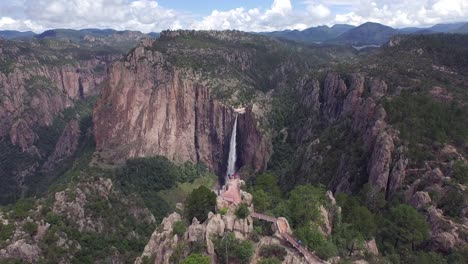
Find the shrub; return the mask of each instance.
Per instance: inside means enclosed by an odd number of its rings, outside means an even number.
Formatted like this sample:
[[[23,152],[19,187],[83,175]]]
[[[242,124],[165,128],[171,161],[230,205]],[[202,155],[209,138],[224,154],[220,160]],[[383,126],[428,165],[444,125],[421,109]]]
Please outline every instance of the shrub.
[[[179,263],[184,264],[210,264],[210,258],[207,256],[200,254],[191,254],[181,262]]]
[[[441,255],[434,252],[427,252],[429,253],[423,252],[417,252],[410,256],[407,260],[408,263],[421,264],[431,263],[432,264],[447,264],[447,260]]]
[[[225,207],[220,209],[219,210],[218,212],[222,215],[226,215],[228,211],[228,208]]]
[[[205,186],[201,186],[193,191],[188,197],[186,201],[186,206],[185,206],[187,218],[190,220],[195,217],[201,222],[205,221],[207,217],[208,213],[213,211],[216,203],[216,194],[206,187]]]
[[[183,241],[179,241],[176,246],[172,254],[169,259],[169,262],[172,263],[180,263],[180,262],[184,256],[185,250],[187,246],[185,242]]]
[[[453,176],[459,183],[464,184],[468,184],[468,166],[463,163],[464,162],[458,161],[456,162],[455,162],[453,170],[454,170],[453,175]]]
[[[317,247],[315,250],[315,253],[320,257],[323,259],[328,259],[338,254],[336,246],[329,240],[325,240],[325,242]]]
[[[27,215],[30,209],[31,210],[32,209],[34,205],[34,201],[31,199],[21,199],[16,202],[13,208],[13,216],[18,219],[22,218],[26,218]]]
[[[170,188],[175,186],[178,171],[176,166],[165,157],[156,156],[158,157],[151,157],[128,159],[125,166],[120,173],[117,174],[117,179],[122,185],[122,187],[129,187],[134,190],[138,191],[142,189],[147,190],[157,191]]]
[[[319,245],[324,243],[325,239],[318,229],[318,227],[312,224],[308,224],[296,229],[295,233],[298,239],[299,239],[308,247],[312,249],[317,247]]]
[[[15,226],[12,224],[5,225],[0,222],[0,240],[3,241],[4,241],[10,238],[13,233],[15,229]]]
[[[174,235],[178,235],[178,237],[182,237],[185,234],[186,230],[186,226],[184,222],[182,221],[178,221],[174,223],[173,229],[173,233]]]
[[[273,245],[262,246],[260,249],[260,253],[259,253],[262,258],[269,258],[273,257],[279,260],[283,261],[285,256],[287,255],[287,252],[285,248],[279,245],[277,245],[273,244]]]
[[[192,241],[190,245],[190,252],[193,253],[197,253],[201,254],[206,252],[207,246],[205,242],[203,241]]]
[[[32,222],[26,222],[23,226],[23,230],[31,236],[33,236],[37,233],[38,225],[36,223]]]
[[[449,191],[441,198],[439,202],[439,206],[444,212],[446,214],[452,217],[457,217],[466,204],[467,199],[466,194],[466,193],[462,191],[455,188],[451,187]]]
[[[258,262],[258,264],[280,264],[283,262],[279,260],[278,259],[273,257],[274,258],[269,258],[263,259]]]
[[[261,190],[253,190],[251,191],[253,198],[253,203],[255,207],[256,211],[263,212],[264,212],[271,208],[271,198],[264,190],[260,189]]]
[[[319,204],[324,203],[324,191],[320,188],[309,185],[299,185],[291,191],[289,202],[289,209],[292,221],[295,226],[299,226],[303,223],[318,220],[321,215],[319,208]]]
[[[226,259],[228,258],[230,263],[232,261],[244,264],[250,263],[250,260],[254,253],[254,247],[252,242],[248,240],[244,241],[239,241],[241,240],[236,239],[233,233],[229,233],[222,238],[217,238],[214,242],[215,250],[218,257],[219,263],[226,263]]]
[[[250,213],[248,208],[246,204],[242,203],[243,204],[240,204],[235,213],[238,218],[243,219],[244,219],[248,217]]]
[[[382,226],[380,230],[380,237],[383,244],[392,245],[396,248],[400,246],[407,247],[417,245],[429,237],[429,227],[423,216],[414,208],[408,205],[403,204],[392,208],[382,222]]]

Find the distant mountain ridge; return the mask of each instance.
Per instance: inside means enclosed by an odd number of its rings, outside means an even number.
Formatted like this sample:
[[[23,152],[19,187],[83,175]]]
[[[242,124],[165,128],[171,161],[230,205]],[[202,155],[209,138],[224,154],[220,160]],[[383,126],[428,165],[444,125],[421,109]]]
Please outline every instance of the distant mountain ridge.
[[[410,27],[398,29],[381,24],[372,22],[367,22],[356,27],[348,24],[337,24],[330,27],[325,25],[323,26],[312,27],[302,30],[288,30],[268,32],[252,32],[250,33],[258,34],[291,41],[308,44],[319,43],[360,46],[377,45],[381,45],[389,41],[391,37],[400,34],[420,34],[451,33],[468,34],[468,22],[437,24],[429,28]],[[11,30],[0,31],[0,38],[12,40],[43,39],[53,38],[68,39],[79,42],[98,42],[105,43],[114,41],[123,42],[134,41],[143,37],[158,38],[160,34],[157,32],[143,33],[139,31],[104,29],[88,28],[79,30],[69,29],[55,29],[47,30],[39,34],[29,31],[23,32]]]
[[[443,24],[437,24],[428,28],[410,27],[398,29],[381,24],[372,22],[367,22],[356,27],[345,24],[338,24],[331,27],[325,26],[312,27],[302,30],[289,30],[269,32],[261,32],[260,34],[277,38],[309,44],[314,43],[323,42],[333,44],[339,44],[359,46],[374,45],[381,45],[387,42],[392,37],[399,34],[422,34],[445,33],[455,33],[468,34],[468,23],[464,22]]]
[[[120,31],[112,29],[104,29],[88,28],[86,29],[77,30],[73,29],[53,29],[47,30],[39,34],[37,34],[31,31],[21,32],[22,31],[8,30],[0,31],[0,38],[11,40],[24,39],[31,39],[35,38],[38,39],[55,38],[68,39],[76,41],[82,41],[85,37],[89,37],[102,38],[121,35],[120,36],[126,35],[129,36],[148,36],[152,38],[157,38],[160,34],[156,32],[151,32],[146,34],[139,31],[135,31],[127,30]]]
[[[327,41],[328,43],[345,44],[349,44],[354,46],[373,45],[379,45],[383,44],[389,40],[390,38],[399,33],[399,31],[393,28],[378,23],[368,22],[349,30],[345,32],[339,36],[333,39]]]
[[[345,24],[337,24],[331,27],[325,26],[312,27],[301,31],[299,30],[290,30],[270,32],[263,32],[259,34],[261,34],[294,41],[308,43],[308,44],[312,43],[323,42],[330,39],[337,37],[343,33],[349,30],[354,28],[354,26]]]

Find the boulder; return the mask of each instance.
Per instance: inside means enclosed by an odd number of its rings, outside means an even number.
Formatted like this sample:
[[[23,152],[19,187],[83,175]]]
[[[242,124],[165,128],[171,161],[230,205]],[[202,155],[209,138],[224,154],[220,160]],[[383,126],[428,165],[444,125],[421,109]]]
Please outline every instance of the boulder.
[[[206,229],[204,225],[199,222],[195,217],[192,221],[192,223],[188,228],[188,241],[194,242],[195,241],[203,241],[205,237],[206,231]]]
[[[0,258],[7,258],[18,259],[31,263],[36,263],[39,259],[41,252],[40,248],[35,244],[28,244],[25,239],[21,239],[12,244],[8,245],[4,251],[3,249],[1,253],[0,251]]]
[[[427,208],[427,206],[431,203],[431,199],[428,193],[427,192],[419,191],[412,196],[412,197],[409,203],[413,206],[419,210]]]
[[[379,251],[377,246],[376,243],[375,238],[371,239],[373,240],[365,241],[364,246],[367,252],[373,255],[377,256],[379,255]]]

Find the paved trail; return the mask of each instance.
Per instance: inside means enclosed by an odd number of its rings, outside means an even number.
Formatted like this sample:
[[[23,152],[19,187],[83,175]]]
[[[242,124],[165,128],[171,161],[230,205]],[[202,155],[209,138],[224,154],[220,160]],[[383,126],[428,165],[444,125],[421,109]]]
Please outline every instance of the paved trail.
[[[288,233],[288,224],[284,219],[280,219],[270,216],[255,212],[252,212],[251,215],[254,218],[270,222],[275,224],[278,229],[281,236],[293,246],[297,250],[302,254],[309,263],[325,263],[324,261],[298,243],[294,237]],[[227,181],[227,184],[223,188],[219,195],[226,201],[237,204],[241,202],[240,184],[240,180],[237,176],[233,178]]]
[[[288,226],[286,222],[282,219],[280,219],[270,216],[255,212],[251,213],[251,215],[254,218],[270,222],[275,223],[279,231],[283,238],[287,241],[305,257],[308,262],[313,263],[326,263],[318,257],[316,255],[309,251],[297,242],[297,241],[293,236],[288,233]]]

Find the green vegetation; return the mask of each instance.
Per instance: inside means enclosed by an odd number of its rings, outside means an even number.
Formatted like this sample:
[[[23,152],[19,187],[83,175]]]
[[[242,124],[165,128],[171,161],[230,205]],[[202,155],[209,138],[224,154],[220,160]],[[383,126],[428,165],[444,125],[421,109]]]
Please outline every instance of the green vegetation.
[[[226,207],[224,207],[220,209],[219,208],[218,213],[222,215],[226,215],[228,211],[228,208]]]
[[[33,236],[37,233],[38,225],[34,222],[27,221],[23,226],[23,230],[28,234],[31,236]]]
[[[417,162],[433,159],[432,152],[430,147],[434,141],[442,143],[451,143],[457,146],[463,144],[464,140],[468,137],[468,115],[466,115],[468,109],[461,107],[454,103],[450,104],[436,101],[427,96],[416,94],[403,93],[402,95],[390,101],[387,101],[385,105],[388,115],[389,122],[397,127],[401,134],[401,138],[405,140],[409,147],[410,156]]]
[[[192,191],[197,188],[201,186],[205,186],[209,188],[214,185],[217,180],[217,177],[214,173],[206,172],[192,182],[181,182],[183,183],[178,182],[176,186],[166,190],[162,190],[158,192],[158,196],[162,198],[170,207],[175,207],[177,203],[184,203],[187,198]]]
[[[236,213],[237,218],[242,219],[244,219],[248,217],[250,213],[248,207],[245,203],[241,203],[237,209],[236,210],[235,215]]]
[[[463,208],[467,205],[468,201],[468,191],[464,191],[454,187],[449,187],[448,190],[443,197],[442,196],[439,202],[438,200],[438,207],[442,209],[446,215],[453,217],[458,217]]]
[[[119,192],[113,192],[109,195],[108,200],[103,200],[99,193],[92,192],[87,194],[87,202],[85,208],[85,215],[90,216],[94,223],[101,223],[101,231],[85,230],[79,232],[75,218],[67,219],[50,211],[45,213],[45,218],[51,225],[44,238],[39,244],[47,263],[56,263],[69,254],[74,255],[72,263],[86,263],[103,262],[110,255],[117,254],[126,261],[133,261],[136,257],[140,255],[146,244],[148,238],[154,230],[155,225],[148,222],[139,215],[132,215],[128,208],[130,199],[134,202],[130,206],[144,207],[142,204],[138,204],[134,197],[126,196]],[[61,238],[65,238],[73,243],[67,250],[57,245],[57,241]],[[80,245],[80,249],[76,249],[76,243]],[[135,235],[129,236],[130,232]]]
[[[30,198],[26,198],[28,199],[21,199],[16,202],[12,207],[12,217],[16,218],[17,219],[23,219],[27,217],[30,210],[33,209],[34,205],[34,199]]]
[[[465,165],[462,161],[458,161],[457,163],[456,161],[453,167],[454,171],[453,174],[453,178],[455,178],[459,183],[464,184],[468,184],[468,165]]]
[[[336,247],[331,240],[325,238],[319,230],[317,226],[313,224],[307,224],[295,230],[295,234],[298,239],[301,240],[304,245],[309,249],[313,251],[320,257],[324,259],[328,259],[329,258],[337,255],[337,251]]]
[[[261,264],[280,264],[283,262],[279,260],[278,259],[273,257],[274,258],[270,258],[262,259],[258,262],[256,263]]]
[[[367,207],[361,205],[357,198],[343,194],[337,195],[337,200],[338,204],[342,207],[342,222],[349,225],[349,228],[359,234],[363,239],[368,240],[374,237],[377,227],[375,221],[374,216]]]
[[[287,252],[285,248],[279,245],[271,244],[273,245],[262,246],[260,249],[259,255],[263,258],[267,259],[269,258],[273,258],[282,262],[287,254]]]
[[[382,221],[383,221],[380,231],[380,237],[384,252],[394,253],[388,250],[396,249],[396,250],[408,248],[413,249],[417,245],[429,237],[429,227],[423,216],[417,212],[417,210],[410,206],[404,204],[391,208]]]
[[[126,165],[120,169],[115,174],[115,181],[123,191],[129,194],[134,193],[139,193],[145,204],[157,219],[160,220],[174,207],[176,202],[183,202],[190,190],[197,186],[203,186],[203,184],[208,184],[212,182],[206,167],[202,165],[194,165],[190,163],[186,163],[180,166],[173,163],[166,158],[161,156],[138,158],[127,160]],[[194,182],[204,175],[201,181]]]
[[[4,241],[8,239],[12,236],[15,229],[15,228],[14,224],[12,224],[4,225],[4,224],[0,222],[0,241]]]
[[[0,73],[7,75],[12,72],[13,72],[14,68],[14,61],[11,59],[7,57],[8,58],[0,58]]]
[[[186,200],[185,211],[187,219],[190,220],[195,217],[201,222],[205,221],[209,212],[213,212],[216,204],[216,194],[206,187],[205,186],[201,186],[193,191]]]
[[[236,239],[233,233],[227,233],[227,235],[221,238],[216,238],[213,242],[215,247],[215,251],[218,258],[219,263],[227,263],[228,259],[230,264],[232,262],[236,263],[245,264],[251,263],[249,262],[254,253],[254,247],[252,242],[248,240],[243,241]]]
[[[210,264],[211,262],[209,257],[201,254],[191,254],[181,262],[179,263],[182,264]]]
[[[173,233],[174,235],[178,235],[178,237],[183,237],[183,236],[186,231],[186,223],[182,221],[178,221],[174,223],[173,229]]]
[[[319,221],[321,214],[319,209],[319,205],[324,204],[324,191],[317,187],[310,185],[300,185],[291,191],[290,196],[288,201],[290,214],[293,226],[299,226],[303,223],[307,223],[310,221]]]

